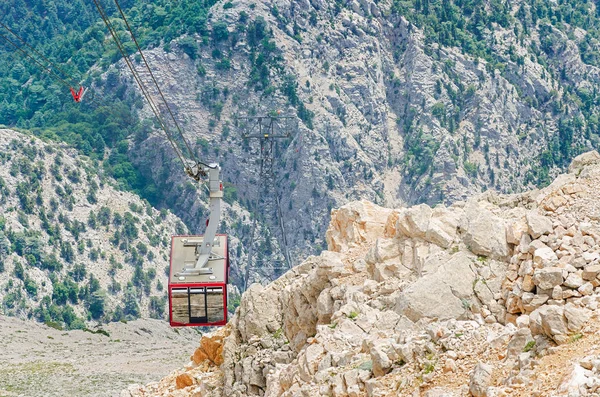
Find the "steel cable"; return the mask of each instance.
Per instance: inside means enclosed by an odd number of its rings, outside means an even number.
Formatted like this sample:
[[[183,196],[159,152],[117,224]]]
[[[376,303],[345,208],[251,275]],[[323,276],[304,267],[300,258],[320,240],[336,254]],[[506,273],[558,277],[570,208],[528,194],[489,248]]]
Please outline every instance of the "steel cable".
[[[191,158],[195,160],[197,164],[198,163],[207,166],[209,165],[203,163],[198,160],[194,152],[185,137],[164,96],[162,91],[159,86],[157,81],[147,61],[126,17],[119,4],[118,0],[114,0],[117,7],[136,46],[136,47],[142,58],[146,68],[148,71],[157,89],[159,94],[163,101],[167,110],[171,117],[178,131],[180,136],[187,148]]]
[[[182,163],[184,170],[188,168],[182,154],[169,133],[161,116],[158,108],[155,104],[146,88],[129,59],[116,31],[113,26],[99,1],[100,0],[93,0],[102,18],[126,63],[138,85],[143,95],[149,104],[161,127],[164,131],[170,143],[178,157]]]
[[[34,53],[47,62],[52,65],[52,67],[62,73],[65,78],[68,79],[75,80],[69,74],[65,72],[59,67],[49,59],[34,48],[23,39],[9,27],[0,21],[0,25],[14,36],[26,46]]]

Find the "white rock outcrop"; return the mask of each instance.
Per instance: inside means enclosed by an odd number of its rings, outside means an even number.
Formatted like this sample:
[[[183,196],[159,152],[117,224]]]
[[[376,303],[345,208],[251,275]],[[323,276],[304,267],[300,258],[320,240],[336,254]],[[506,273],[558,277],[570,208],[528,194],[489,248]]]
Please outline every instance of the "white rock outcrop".
[[[600,166],[590,163],[579,176],[567,175],[543,190],[508,197],[487,193],[451,207],[430,207],[424,204],[412,208],[384,209],[367,202],[354,202],[332,212],[333,219],[327,234],[330,249],[308,259],[267,286],[253,285],[244,295],[241,304],[227,328],[228,335],[223,342],[223,363],[217,371],[223,382],[205,395],[289,397],[303,395],[362,396],[412,395],[443,396],[508,396],[518,388],[542,396],[600,392],[600,357],[591,356],[572,368],[565,362],[567,376],[557,389],[550,376],[532,377],[545,364],[541,359],[600,330],[592,319],[597,317],[600,300],[600,221],[587,215],[597,205],[596,187],[600,180]],[[545,209],[557,196],[571,205],[558,212]]]

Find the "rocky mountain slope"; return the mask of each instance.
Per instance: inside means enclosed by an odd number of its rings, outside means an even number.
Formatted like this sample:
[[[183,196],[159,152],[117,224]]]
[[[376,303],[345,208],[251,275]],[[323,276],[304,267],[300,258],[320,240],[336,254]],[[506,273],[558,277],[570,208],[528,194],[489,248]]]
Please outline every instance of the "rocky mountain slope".
[[[159,212],[137,196],[114,188],[115,181],[104,176],[98,163],[78,154],[74,149],[54,143],[47,142],[28,134],[0,128],[0,313],[52,322],[58,327],[83,328],[86,320],[116,321],[127,318],[147,317],[164,318],[166,313],[166,292],[170,235],[188,231],[180,220],[165,210]]]
[[[574,159],[567,174],[560,175],[546,188],[508,196],[488,192],[446,207],[422,205],[389,210],[364,201],[352,202],[332,212],[332,220],[326,236],[329,250],[311,257],[266,287],[254,284],[245,293],[232,321],[213,335],[204,337],[187,367],[154,384],[130,387],[122,396],[297,396],[301,395],[352,396],[549,396],[596,395],[600,386],[597,368],[600,361],[599,315],[600,287],[600,223],[596,193],[600,177],[600,154],[591,151]]]
[[[383,205],[451,203],[490,188],[505,194],[547,184],[576,154],[598,147],[598,93],[600,20],[594,0],[551,2],[536,0],[423,0],[349,1],[292,0],[199,2],[158,0],[150,5],[133,0],[122,5],[175,115],[199,156],[206,161],[216,160],[223,166],[227,200],[232,206],[221,230],[241,238],[243,245],[234,257],[232,280],[242,286],[250,247],[249,213],[255,213],[254,202],[258,194],[258,146],[240,138],[248,126],[234,118],[238,115],[275,114],[275,110],[298,116],[298,128],[291,128],[291,138],[280,141],[276,152],[276,188],[266,196],[279,195],[287,232],[284,240],[275,221],[262,221],[253,248],[260,261],[281,258],[279,244],[287,240],[295,264],[309,253],[321,252],[330,209],[361,198]],[[0,117],[3,123],[51,133],[92,157],[103,158],[106,152],[129,146],[128,156],[106,159],[103,169],[129,189],[144,195],[154,206],[172,209],[193,232],[201,232],[206,217],[205,198],[189,185],[166,141],[154,130],[152,118],[113,42],[92,4],[62,0],[46,13],[38,13],[43,1],[6,4],[4,21],[31,44],[69,72],[69,78],[90,88],[89,100],[77,105],[36,62],[23,61],[10,45],[0,52]],[[134,47],[116,8],[105,5],[128,52]],[[130,56],[146,83],[151,81],[138,54]],[[278,273],[266,270],[258,279],[275,277]]]
[[[331,209],[357,199],[366,199],[382,205],[451,203],[490,188],[509,194],[549,182],[577,154],[598,144],[596,77],[598,73],[595,5],[592,1],[552,3],[524,0],[509,3],[500,1],[362,1],[330,2],[298,0],[217,2],[211,9],[205,33],[180,37],[145,53],[179,121],[201,157],[221,163],[225,180],[238,190],[231,199],[250,211],[257,194],[257,147],[240,137],[247,127],[233,118],[239,115],[267,114],[279,108],[283,114],[297,114],[300,120],[290,140],[280,142],[276,157],[277,188],[287,229],[286,238],[295,259],[321,250],[325,245],[323,238]],[[173,209],[194,230],[204,223],[203,201],[183,190],[185,183],[165,140],[153,134],[143,138],[130,154],[157,184],[179,182],[181,190],[164,190]],[[231,222],[226,228],[231,234],[243,236],[245,247],[239,258],[242,266],[250,242],[241,222]],[[160,162],[144,155],[149,151],[165,151]],[[278,235],[276,225],[270,224],[271,234]],[[129,73],[121,63],[123,81]],[[141,112],[149,118],[149,108]]]

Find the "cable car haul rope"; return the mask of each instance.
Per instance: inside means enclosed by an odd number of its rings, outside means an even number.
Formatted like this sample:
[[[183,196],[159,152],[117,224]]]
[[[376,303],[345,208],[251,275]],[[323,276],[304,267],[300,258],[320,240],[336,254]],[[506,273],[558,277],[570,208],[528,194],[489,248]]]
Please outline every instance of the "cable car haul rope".
[[[114,0],[116,6],[136,47],[137,51],[140,55],[158,93],[177,130],[178,136],[184,144],[188,155],[194,162],[196,168],[195,172],[185,160],[182,149],[177,144],[174,135],[169,130],[167,124],[160,113],[160,109],[153,99],[149,90],[132,63],[127,54],[124,46],[118,34],[100,1],[101,0],[93,0],[96,7],[103,21],[107,27],[123,58],[133,76],[143,95],[153,112],[160,126],[181,162],[186,173],[199,181],[201,177],[205,177],[208,175],[202,170],[205,168],[212,168],[207,164],[199,161],[194,151],[185,136],[168,104],[168,103],[155,77],[123,11],[118,0]]]

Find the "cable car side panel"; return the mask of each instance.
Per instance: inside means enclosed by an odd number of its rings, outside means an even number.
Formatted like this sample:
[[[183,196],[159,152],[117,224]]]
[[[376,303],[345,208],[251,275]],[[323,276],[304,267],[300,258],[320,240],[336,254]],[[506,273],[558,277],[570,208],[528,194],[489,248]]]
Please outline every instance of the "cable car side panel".
[[[207,267],[211,271],[193,275],[186,274],[182,276],[180,272],[183,268],[196,260],[198,243],[202,242],[202,235],[172,236],[168,292],[169,296],[169,319],[171,326],[221,326],[227,324],[227,288],[229,261],[227,235],[217,235],[213,249],[214,254]]]

